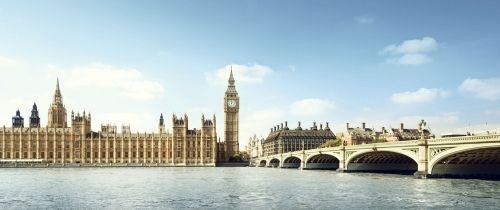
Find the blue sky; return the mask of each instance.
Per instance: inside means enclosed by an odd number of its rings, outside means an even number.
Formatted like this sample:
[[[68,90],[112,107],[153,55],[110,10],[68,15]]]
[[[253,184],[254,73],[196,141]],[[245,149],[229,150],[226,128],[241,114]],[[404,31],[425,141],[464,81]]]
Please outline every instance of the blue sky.
[[[223,111],[223,99],[229,66],[233,65],[237,87],[241,98],[241,140],[243,145],[251,135],[266,136],[270,127],[287,120],[292,128],[299,120],[309,127],[314,120],[319,123],[330,122],[335,131],[344,131],[346,121],[357,127],[362,121],[371,127],[397,127],[401,121],[415,128],[419,119],[425,118],[436,133],[464,131],[469,125],[477,130],[500,127],[500,6],[498,1],[419,1],[288,1],[28,1],[24,2],[0,1],[0,117],[0,124],[10,126],[10,118],[18,107],[26,119],[33,101],[38,102],[44,125],[56,78],[60,76],[64,102],[69,110],[92,112],[94,130],[98,130],[101,123],[130,124],[133,130],[150,131],[156,129],[158,114],[189,113],[191,127],[198,127],[201,113],[218,116],[218,132],[222,135]]]

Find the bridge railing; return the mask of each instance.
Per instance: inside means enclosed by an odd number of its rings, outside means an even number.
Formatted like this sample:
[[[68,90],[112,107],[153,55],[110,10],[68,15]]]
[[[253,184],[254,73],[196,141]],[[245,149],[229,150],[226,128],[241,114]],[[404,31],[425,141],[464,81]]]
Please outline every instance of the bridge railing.
[[[452,137],[446,138],[432,139],[428,141],[428,144],[433,144],[452,143],[457,143],[468,142],[472,141],[475,142],[479,140],[488,141],[494,141],[499,140],[500,142],[500,135],[487,135],[483,136],[477,136],[457,137]]]

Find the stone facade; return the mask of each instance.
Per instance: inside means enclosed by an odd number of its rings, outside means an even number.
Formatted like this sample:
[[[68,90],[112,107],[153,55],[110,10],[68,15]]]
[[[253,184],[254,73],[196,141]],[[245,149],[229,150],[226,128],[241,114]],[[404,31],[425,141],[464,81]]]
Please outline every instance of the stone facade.
[[[99,165],[114,166],[141,166],[145,165],[152,166],[215,166],[218,152],[215,115],[212,119],[201,118],[201,129],[189,129],[188,116],[180,117],[172,115],[172,133],[165,129],[163,115],[160,116],[158,133],[130,133],[130,127],[125,126],[121,133],[117,132],[116,126],[103,125],[98,133],[91,130],[91,114],[83,112],[82,115],[71,112],[71,127],[67,127],[66,114],[66,109],[63,103],[62,96],[58,81],[51,106],[49,110],[47,127],[40,128],[38,113],[35,105],[33,109],[29,128],[24,128],[23,124],[19,123],[10,128],[4,127],[0,128],[0,160],[30,160],[43,163],[56,165],[61,164],[91,166]]]
[[[289,129],[286,121],[283,127],[283,124],[273,127],[267,138],[264,140],[263,145],[264,156],[274,155],[275,154],[284,153],[301,150],[305,150],[317,148],[322,144],[329,140],[333,140],[337,138],[336,137],[329,127],[327,122],[324,130],[322,125],[318,128],[315,122],[310,129],[302,129],[300,121],[297,128],[293,129]]]

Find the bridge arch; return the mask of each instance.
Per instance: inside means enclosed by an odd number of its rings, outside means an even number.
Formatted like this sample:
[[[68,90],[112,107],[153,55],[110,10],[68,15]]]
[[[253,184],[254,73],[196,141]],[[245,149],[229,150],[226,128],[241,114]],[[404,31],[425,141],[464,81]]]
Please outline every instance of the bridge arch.
[[[405,174],[412,174],[418,170],[418,163],[417,159],[416,154],[410,151],[406,152],[406,151],[393,150],[393,149],[376,150],[372,149],[373,150],[365,150],[357,152],[351,155],[345,162],[347,171],[366,172],[398,173]]]
[[[429,171],[428,173],[435,177],[462,177],[487,178],[500,179],[500,144],[490,144],[486,145],[468,145],[460,146],[455,148],[447,149],[435,155],[429,162]]]
[[[265,160],[260,160],[259,165],[258,163],[258,167],[265,167],[267,165],[267,161]]]
[[[285,158],[284,159],[281,167],[284,168],[299,168],[301,165],[302,159],[300,157],[294,156],[290,156]]]
[[[324,153],[319,153],[315,154],[309,155],[305,162],[306,163],[304,169],[316,169],[335,170],[339,168],[339,162],[340,164],[339,158],[332,154]]]
[[[268,166],[268,167],[272,167],[275,168],[280,167],[280,163],[281,161],[277,158],[273,158],[269,161]]]

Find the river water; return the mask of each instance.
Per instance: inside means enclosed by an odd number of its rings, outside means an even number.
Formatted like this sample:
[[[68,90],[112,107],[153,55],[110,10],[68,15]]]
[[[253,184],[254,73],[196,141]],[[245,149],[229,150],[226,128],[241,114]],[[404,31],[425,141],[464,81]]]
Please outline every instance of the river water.
[[[259,168],[0,168],[0,209],[183,209],[188,208],[213,209],[404,209],[500,209],[500,181],[446,179],[429,179],[425,180],[415,179],[410,175],[396,175],[361,173],[338,173],[334,171],[320,171],[289,169]]]

